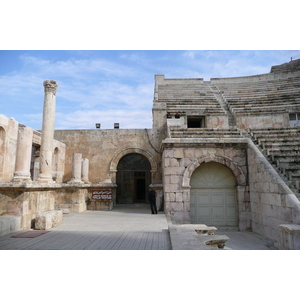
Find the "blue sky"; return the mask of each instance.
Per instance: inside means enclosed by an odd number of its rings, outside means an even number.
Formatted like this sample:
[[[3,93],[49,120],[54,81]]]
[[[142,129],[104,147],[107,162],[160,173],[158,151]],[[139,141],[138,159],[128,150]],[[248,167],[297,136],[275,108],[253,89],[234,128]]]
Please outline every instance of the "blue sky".
[[[166,78],[205,78],[243,76],[268,73],[272,65],[288,62],[292,56],[300,59],[299,27],[298,3],[294,0],[287,0],[283,3],[255,0],[250,3],[233,0],[223,1],[219,0],[211,1],[187,0],[183,3],[160,0],[145,1],[129,0],[94,1],[74,2],[55,0],[46,3],[36,0],[21,1],[14,0],[1,3],[0,76],[0,113],[34,129],[41,129],[44,93],[43,80],[52,79],[58,82],[55,129],[86,129],[95,128],[95,123],[101,123],[101,129],[112,129],[114,123],[120,123],[120,128],[152,128],[152,110],[155,74],[164,74]]]
[[[53,79],[58,82],[56,115],[55,129],[90,129],[95,128],[95,123],[101,123],[101,129],[111,129],[116,121],[120,124],[120,128],[152,128],[152,110],[155,74],[164,74],[166,78],[203,78],[207,80],[216,77],[228,77],[254,75],[268,73],[272,65],[276,65],[290,61],[290,57],[300,58],[300,51],[294,50],[270,51],[222,50],[218,51],[208,50],[191,51],[179,50],[150,50],[133,50],[123,51],[119,50],[107,51],[103,50],[63,51],[21,51],[1,50],[0,55],[0,113],[34,129],[41,129],[44,92],[43,87],[43,81],[47,79]]]

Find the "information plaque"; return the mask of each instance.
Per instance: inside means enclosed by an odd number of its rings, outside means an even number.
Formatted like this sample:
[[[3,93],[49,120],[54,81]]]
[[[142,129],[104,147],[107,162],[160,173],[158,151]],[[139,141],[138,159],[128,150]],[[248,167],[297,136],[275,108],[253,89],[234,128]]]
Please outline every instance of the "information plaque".
[[[95,200],[112,200],[112,190],[93,190],[92,193],[92,199]]]

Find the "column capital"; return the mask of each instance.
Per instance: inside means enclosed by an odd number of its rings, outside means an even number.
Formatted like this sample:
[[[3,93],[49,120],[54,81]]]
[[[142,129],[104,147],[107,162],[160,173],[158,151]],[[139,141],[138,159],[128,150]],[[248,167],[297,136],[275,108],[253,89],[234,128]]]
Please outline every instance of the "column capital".
[[[52,94],[56,95],[56,91],[58,86],[58,83],[54,80],[45,80],[43,84],[45,92],[46,93],[54,93]]]

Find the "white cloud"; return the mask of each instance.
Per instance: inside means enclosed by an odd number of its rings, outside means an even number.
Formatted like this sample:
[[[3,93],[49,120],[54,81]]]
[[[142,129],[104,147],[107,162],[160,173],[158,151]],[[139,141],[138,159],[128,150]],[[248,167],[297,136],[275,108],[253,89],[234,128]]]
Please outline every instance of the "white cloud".
[[[114,127],[114,123],[120,123],[120,128],[151,128],[152,126],[151,111],[135,110],[129,111],[121,110],[78,110],[73,112],[67,113],[57,113],[56,118],[56,129],[72,129],[76,128],[81,129],[95,129],[95,123],[101,123],[101,129],[111,129]]]
[[[72,128],[91,126],[94,122],[90,122],[88,118],[77,112],[83,110],[85,116],[91,116],[97,121],[95,114],[100,114],[101,118],[106,120],[107,116],[103,111],[112,116],[119,116],[123,124],[132,124],[132,115],[137,120],[136,115],[141,115],[140,122],[143,127],[151,127],[151,111],[152,105],[154,80],[147,82],[143,78],[147,72],[140,69],[139,67],[122,65],[121,63],[113,62],[101,59],[84,59],[80,60],[70,59],[56,62],[49,60],[42,59],[26,55],[20,57],[24,66],[20,72],[9,74],[0,78],[0,89],[2,96],[6,93],[8,99],[12,99],[16,104],[22,101],[31,104],[25,110],[19,113],[16,106],[15,113],[21,122],[27,121],[38,128],[41,121],[41,114],[44,94],[43,81],[46,79],[55,79],[59,84],[56,97],[57,99],[57,123],[59,127],[70,126],[71,123]],[[135,120],[133,126],[138,126]],[[119,115],[116,115],[116,111],[119,111]],[[105,124],[112,121],[109,119]],[[65,115],[67,118],[65,122]]]
[[[97,79],[97,74],[101,74],[102,78],[111,77],[122,77],[126,76],[129,77],[133,77],[136,75],[133,68],[121,64],[106,60],[98,58],[99,59],[76,59],[72,58],[65,60],[60,60],[54,61],[42,59],[35,57],[27,55],[21,55],[20,58],[24,65],[26,73],[31,71],[37,72],[42,75],[53,76],[65,77],[69,77],[86,81],[90,80],[92,78]]]
[[[268,72],[273,64],[279,64],[290,60],[291,55],[300,55],[300,51],[215,51],[211,50],[203,51],[194,50],[192,51],[139,51],[113,52],[106,56],[104,52],[64,52],[64,58],[56,59],[50,54],[43,59],[33,54],[20,56],[22,67],[17,71],[3,74],[0,78],[0,102],[1,112],[9,116],[14,115],[16,119],[25,125],[40,129],[44,94],[43,81],[47,79],[53,79],[58,81],[56,126],[60,128],[94,128],[94,123],[101,122],[103,128],[112,128],[114,122],[119,122],[122,128],[150,128],[152,124],[151,117],[155,74],[165,74],[165,78],[203,78],[207,80],[216,77],[228,77],[254,75]]]

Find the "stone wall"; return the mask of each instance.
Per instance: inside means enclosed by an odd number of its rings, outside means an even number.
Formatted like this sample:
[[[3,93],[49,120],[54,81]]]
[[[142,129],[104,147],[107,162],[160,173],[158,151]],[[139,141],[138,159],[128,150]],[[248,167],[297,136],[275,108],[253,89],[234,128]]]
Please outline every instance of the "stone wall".
[[[243,129],[250,128],[259,128],[278,127],[285,127],[289,126],[289,116],[287,113],[275,114],[270,114],[272,113],[258,115],[252,114],[248,114],[238,115],[234,118],[236,118],[236,124],[237,128]]]
[[[229,128],[228,117],[229,116],[219,115],[221,116],[215,115],[209,115],[205,117],[205,128],[212,129],[225,129]],[[187,116],[181,116],[181,117],[177,119],[171,118],[173,119],[167,119],[167,126],[168,128],[172,127],[183,128],[188,128],[187,123]]]
[[[123,129],[96,130],[56,130],[54,138],[66,144],[66,152],[65,173],[64,182],[71,180],[72,172],[72,153],[81,153],[83,158],[89,159],[89,178],[92,183],[98,183],[109,178],[114,184],[116,181],[116,171],[118,160],[124,155],[131,153],[140,153],[145,155],[150,161],[152,168],[152,183],[161,183],[161,175],[157,170],[161,160],[160,155],[155,151],[159,151],[158,143],[153,137],[151,129]],[[153,169],[155,164],[155,171]]]
[[[275,243],[278,248],[279,232],[279,225],[282,224],[292,224],[290,223],[300,224],[300,203],[297,197],[292,192],[267,160],[261,153],[251,140],[249,140],[248,156],[249,158],[249,177],[250,197],[252,217],[252,231],[272,239]]]
[[[164,148],[162,161],[163,165],[163,174],[165,213],[178,223],[190,223],[190,179],[195,169],[203,163],[208,162],[215,162],[223,164],[231,169],[237,181],[237,198],[238,204],[239,226],[240,230],[249,230],[251,214],[249,205],[247,179],[247,160],[245,148],[247,143],[246,139],[232,139],[230,143],[228,139],[225,143],[225,138],[221,141],[217,139],[209,144],[203,144],[203,139],[199,139],[198,143],[195,141],[188,144],[180,143],[171,143],[169,139],[164,145]]]
[[[4,211],[3,216],[14,216],[21,217],[21,229],[29,229],[33,226],[32,222],[35,218],[37,214],[49,211],[54,210],[55,198],[55,191],[49,188],[45,189],[35,188],[25,188],[20,186],[22,185],[16,186],[16,184],[14,188],[8,187],[1,187],[0,192],[0,201],[2,210]]]
[[[34,227],[35,220],[36,216],[48,212],[55,210],[60,210],[64,211],[66,208],[68,213],[80,213],[86,210],[88,200],[91,196],[91,191],[94,189],[104,188],[102,186],[80,185],[77,186],[68,184],[60,185],[62,184],[43,185],[37,183],[25,184],[12,184],[1,184],[0,189],[0,211],[3,213],[0,216],[0,220],[4,225],[2,227],[7,231],[7,226],[16,218],[20,219],[18,230],[27,230]]]

